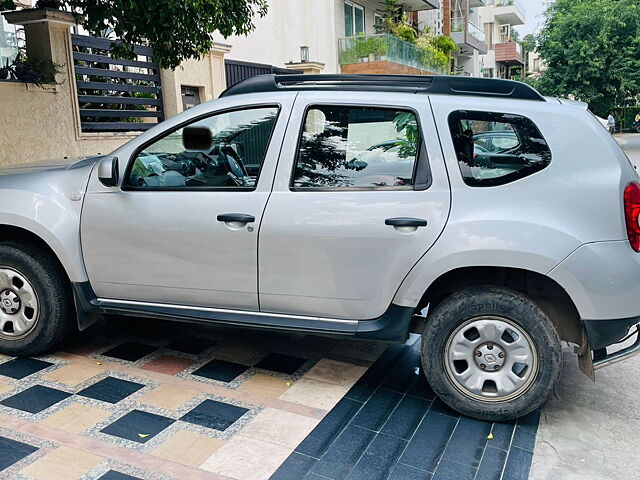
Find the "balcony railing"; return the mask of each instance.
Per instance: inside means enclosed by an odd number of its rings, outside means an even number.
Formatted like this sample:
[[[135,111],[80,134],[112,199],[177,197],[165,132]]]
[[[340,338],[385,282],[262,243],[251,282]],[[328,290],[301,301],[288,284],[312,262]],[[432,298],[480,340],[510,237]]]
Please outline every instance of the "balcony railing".
[[[401,40],[391,34],[381,34],[377,35],[362,35],[338,39],[339,57],[340,65],[380,61],[388,61],[425,71],[436,73],[442,73],[440,68],[433,62],[429,52],[411,43]]]
[[[526,16],[526,8],[523,1],[521,0],[495,0],[494,6],[514,6],[524,15],[522,16]]]
[[[466,21],[466,19],[462,17],[458,17],[453,19],[451,28],[452,32],[465,32],[465,24],[466,26],[466,31],[478,41],[483,42],[485,41],[485,32],[480,28],[471,22]]]

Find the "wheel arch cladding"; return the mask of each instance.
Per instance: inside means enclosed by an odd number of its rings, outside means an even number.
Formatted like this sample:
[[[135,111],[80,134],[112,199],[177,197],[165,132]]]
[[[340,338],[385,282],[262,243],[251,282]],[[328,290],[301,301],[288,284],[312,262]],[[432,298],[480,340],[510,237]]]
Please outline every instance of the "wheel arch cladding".
[[[417,311],[422,311],[428,304],[430,312],[444,299],[453,294],[469,287],[482,285],[507,287],[527,295],[540,306],[552,321],[562,340],[579,345],[583,342],[582,328],[577,308],[573,301],[566,291],[559,283],[547,276],[533,271],[518,268],[506,267],[475,266],[457,268],[444,273],[432,282],[422,296],[417,307]]]

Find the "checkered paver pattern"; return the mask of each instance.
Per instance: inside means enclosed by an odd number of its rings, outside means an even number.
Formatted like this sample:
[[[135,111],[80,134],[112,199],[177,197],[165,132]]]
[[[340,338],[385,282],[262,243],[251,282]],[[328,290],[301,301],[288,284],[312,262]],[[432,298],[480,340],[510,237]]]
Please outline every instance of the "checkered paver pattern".
[[[487,424],[460,417],[436,400],[420,373],[415,345],[390,345],[300,334],[193,327],[170,323],[128,319],[97,325],[51,355],[38,358],[0,357],[0,477],[22,480],[105,479],[181,479],[258,480],[272,478],[298,479],[387,478],[527,478],[537,424],[535,415],[516,424]]]

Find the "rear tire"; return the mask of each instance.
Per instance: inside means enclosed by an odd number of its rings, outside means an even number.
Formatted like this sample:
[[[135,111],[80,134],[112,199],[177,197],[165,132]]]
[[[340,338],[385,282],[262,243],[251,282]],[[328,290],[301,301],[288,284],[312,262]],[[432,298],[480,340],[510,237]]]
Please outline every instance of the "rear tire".
[[[51,254],[29,245],[25,245],[14,242],[2,242],[0,246],[0,302],[5,297],[16,298],[14,305],[0,303],[0,353],[15,356],[28,356],[40,354],[50,349],[61,341],[73,325],[73,300],[70,293],[69,283],[59,264]]]
[[[506,288],[485,286],[465,289],[443,300],[429,316],[422,338],[422,363],[425,374],[434,391],[447,405],[461,413],[481,420],[504,421],[521,417],[540,407],[558,382],[562,366],[561,343],[553,323],[537,304],[523,294]]]

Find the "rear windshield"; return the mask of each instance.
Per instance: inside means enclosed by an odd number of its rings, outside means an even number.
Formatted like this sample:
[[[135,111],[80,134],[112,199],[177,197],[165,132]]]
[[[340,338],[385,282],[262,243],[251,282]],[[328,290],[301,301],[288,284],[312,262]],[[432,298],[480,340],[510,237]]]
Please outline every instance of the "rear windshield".
[[[503,185],[535,173],[547,167],[551,161],[551,150],[536,125],[529,119],[519,115],[490,112],[468,111],[455,111],[449,115],[449,125],[463,180],[468,185],[476,187]]]

